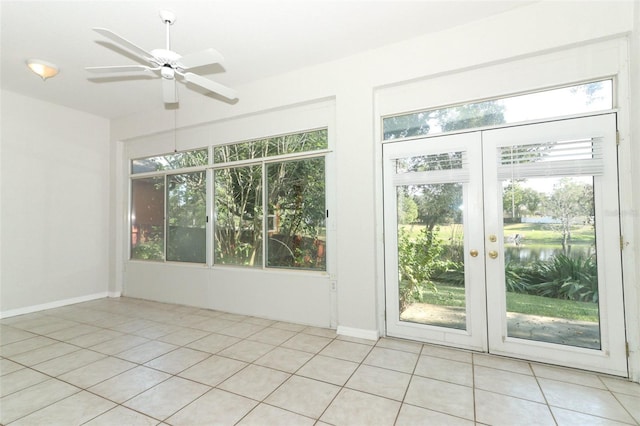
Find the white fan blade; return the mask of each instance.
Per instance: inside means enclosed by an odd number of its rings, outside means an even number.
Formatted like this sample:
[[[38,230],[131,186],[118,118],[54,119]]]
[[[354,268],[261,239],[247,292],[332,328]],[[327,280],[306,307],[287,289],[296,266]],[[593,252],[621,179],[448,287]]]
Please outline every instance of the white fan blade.
[[[111,31],[107,29],[101,28],[93,28],[93,30],[119,44],[123,47],[140,57],[148,61],[154,59],[153,55],[140,47]]]
[[[189,69],[212,64],[220,63],[225,60],[219,52],[212,48],[210,48],[205,50],[198,52],[186,55],[180,58],[177,62],[178,67],[184,69]]]
[[[163,99],[165,103],[174,103],[178,102],[176,80],[172,79],[162,78],[163,95]]]
[[[193,73],[184,73],[184,77],[187,81],[210,91],[218,94],[230,100],[236,99],[237,97],[236,91],[221,84],[208,79]]]
[[[141,65],[130,65],[126,66],[111,66],[89,67],[84,68],[90,72],[97,73],[101,73],[124,72],[135,72],[148,71],[152,70],[149,67]]]

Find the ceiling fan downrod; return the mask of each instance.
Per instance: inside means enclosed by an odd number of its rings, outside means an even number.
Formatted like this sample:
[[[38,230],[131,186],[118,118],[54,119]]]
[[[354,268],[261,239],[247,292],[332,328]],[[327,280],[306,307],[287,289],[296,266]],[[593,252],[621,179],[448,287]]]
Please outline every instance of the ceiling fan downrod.
[[[162,20],[166,27],[166,50],[170,51],[170,26],[175,22],[176,18],[175,13],[167,10],[161,10],[159,14]]]

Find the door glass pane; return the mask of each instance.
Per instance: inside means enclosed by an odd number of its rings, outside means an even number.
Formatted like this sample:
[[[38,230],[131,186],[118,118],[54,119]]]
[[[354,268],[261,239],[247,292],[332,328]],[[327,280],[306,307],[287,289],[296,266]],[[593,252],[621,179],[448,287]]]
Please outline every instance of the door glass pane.
[[[397,216],[399,283],[399,304],[400,320],[410,322],[460,329],[466,329],[466,305],[463,250],[462,183],[441,183],[437,184],[397,186]]]
[[[579,177],[517,178],[503,181],[504,243],[506,296],[508,336],[525,339],[595,349],[600,349],[600,335],[593,180],[593,176]]]

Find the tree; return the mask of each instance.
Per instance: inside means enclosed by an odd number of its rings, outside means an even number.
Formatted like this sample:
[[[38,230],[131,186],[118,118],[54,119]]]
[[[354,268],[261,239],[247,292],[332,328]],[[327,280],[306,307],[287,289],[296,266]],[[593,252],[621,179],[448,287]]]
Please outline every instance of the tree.
[[[324,259],[319,265],[315,258],[311,259],[302,243],[317,237],[324,226],[325,212],[325,194],[324,157],[262,163],[261,159],[279,155],[313,151],[327,148],[327,130],[314,131],[228,145],[213,148],[215,163],[227,163],[237,161],[256,160],[253,165],[232,167],[215,170],[216,258],[217,262],[258,266],[262,264],[262,240],[267,238],[268,266],[307,267],[324,269]],[[264,235],[264,208],[268,209],[269,235]],[[266,191],[268,205],[263,208],[262,191]],[[263,182],[264,175],[268,181]]]
[[[535,215],[538,211],[544,198],[544,194],[531,188],[525,188],[522,201],[526,212],[531,215]]]
[[[505,123],[504,114],[504,106],[498,101],[486,101],[484,102],[472,103],[444,109],[438,110],[434,118],[439,122],[443,132],[476,128],[493,125],[497,125]]]
[[[418,209],[418,220],[425,225],[427,231],[433,231],[437,225],[448,223],[460,223],[462,219],[462,211],[460,208],[462,204],[462,183],[445,183],[443,184],[437,184],[421,185],[412,187],[413,197]]]
[[[215,170],[214,175],[216,224],[215,228],[216,232],[216,261],[222,263],[253,265],[260,259],[262,235],[262,189],[261,178],[262,174],[260,166],[246,166]]]
[[[513,180],[503,190],[503,209],[505,213],[513,218],[520,218],[523,212],[526,212],[530,214],[535,214],[538,210],[543,197],[541,193],[531,188],[523,187],[521,182]]]
[[[585,97],[586,104],[591,104],[598,101],[603,99],[603,95],[598,93],[602,90],[604,86],[603,81],[597,81],[599,82],[594,82],[576,86],[571,87],[571,93],[575,95],[581,95]]]
[[[433,127],[441,129],[442,132],[469,129],[505,123],[504,114],[504,107],[500,101],[492,100],[488,101],[467,104],[389,117],[383,120],[383,139],[387,140],[425,135],[429,134]]]
[[[552,193],[546,202],[546,207],[552,217],[560,220],[560,228],[562,236],[562,246],[564,254],[568,253],[571,242],[571,227],[574,221],[579,217],[590,218],[594,211],[593,194],[593,188],[592,184],[580,183],[570,178],[564,177],[554,187]]]
[[[313,269],[325,269],[325,260],[321,246],[325,243],[318,240],[325,227],[325,165],[324,156],[299,160],[267,164],[267,184],[269,211],[272,222],[269,228],[269,238],[267,245],[269,266],[298,267]]]
[[[399,138],[405,138],[414,136],[425,135],[429,133],[431,127],[428,123],[430,117],[428,112],[422,112],[390,117],[383,120],[384,125],[384,140],[387,140]]]
[[[398,218],[397,220],[398,224],[411,224],[417,221],[418,217],[418,208],[417,204],[411,196],[407,192],[407,187],[399,187],[397,196],[398,202]]]

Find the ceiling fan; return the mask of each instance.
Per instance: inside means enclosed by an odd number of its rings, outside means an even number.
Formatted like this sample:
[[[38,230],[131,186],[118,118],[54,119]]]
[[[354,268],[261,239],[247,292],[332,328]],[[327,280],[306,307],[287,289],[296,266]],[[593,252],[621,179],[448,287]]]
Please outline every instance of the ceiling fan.
[[[204,89],[222,96],[230,100],[237,99],[235,90],[187,70],[211,64],[221,64],[225,58],[213,48],[182,56],[170,49],[170,27],[175,21],[175,13],[164,10],[159,13],[161,18],[166,27],[166,48],[147,51],[113,32],[103,28],[92,28],[98,33],[117,43],[128,51],[150,64],[149,66],[141,65],[86,67],[87,71],[96,73],[145,72],[153,72],[162,78],[163,98],[165,103],[178,103],[176,76],[183,78],[186,82],[191,83]]]

